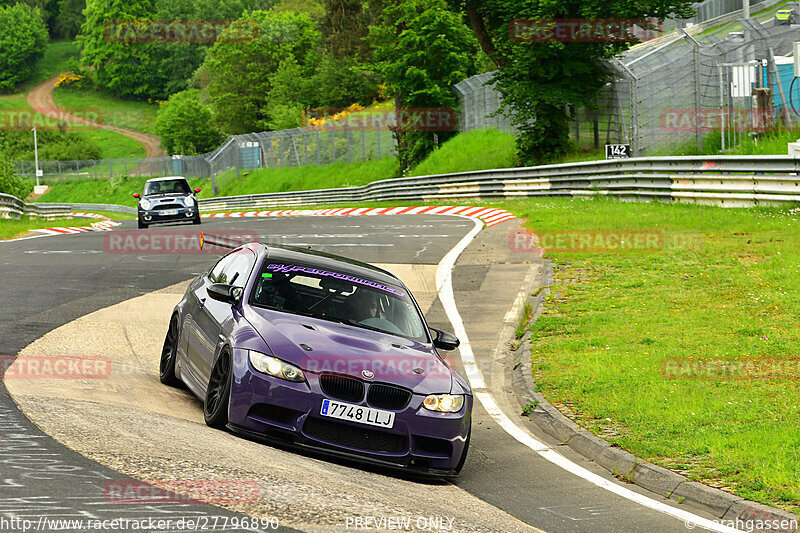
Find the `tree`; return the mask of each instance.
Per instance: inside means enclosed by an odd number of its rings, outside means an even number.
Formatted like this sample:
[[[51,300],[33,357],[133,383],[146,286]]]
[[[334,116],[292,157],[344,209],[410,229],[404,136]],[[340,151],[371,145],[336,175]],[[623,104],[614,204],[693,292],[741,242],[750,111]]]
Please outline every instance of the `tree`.
[[[230,42],[218,41],[207,52],[204,63],[198,73],[199,83],[206,91],[217,122],[226,134],[247,133],[269,129],[273,119],[270,115],[269,96],[273,88],[273,79],[281,64],[293,59],[299,68],[294,70],[296,76],[303,79],[310,78],[318,57],[316,50],[320,42],[320,34],[310,16],[304,13],[254,11],[243,19],[243,24],[256,23],[259,29],[257,39],[244,42]]]
[[[55,29],[57,34],[70,40],[80,33],[81,27],[85,20],[83,12],[86,6],[86,0],[61,0],[59,4],[57,20],[55,22]]]
[[[0,193],[11,195],[23,200],[28,196],[33,189],[32,183],[19,177],[16,173],[14,165],[0,152]]]
[[[12,91],[17,84],[30,78],[35,71],[37,61],[43,57],[49,38],[46,26],[38,9],[22,4],[6,7],[0,7],[0,92]]]
[[[153,43],[137,43],[133,32],[117,35],[114,31],[118,21],[146,20],[151,17],[155,7],[150,0],[87,0],[82,32],[76,39],[81,48],[82,63],[94,70],[95,82],[100,86],[122,96],[136,95],[140,96],[151,95],[158,92],[157,83],[154,83],[154,70],[151,63]]]
[[[643,0],[635,2],[608,2],[604,0],[573,0],[565,2],[551,2],[542,0],[456,0],[466,16],[481,47],[499,69],[495,79],[505,105],[519,131],[517,142],[518,155],[523,165],[550,161],[564,154],[568,144],[568,124],[567,105],[592,107],[608,76],[599,59],[610,57],[624,50],[630,44],[616,42],[538,42],[513,40],[510,33],[510,22],[519,19],[542,21],[556,19],[606,19],[685,18],[692,15],[690,0]]]
[[[163,146],[169,154],[194,155],[211,151],[219,145],[224,137],[214,125],[212,114],[209,108],[200,102],[198,90],[190,89],[172,95],[169,100],[160,106],[155,125],[156,133],[161,137]]]
[[[444,0],[388,0],[380,19],[380,25],[371,27],[371,40],[374,47],[379,70],[383,76],[389,93],[394,95],[399,116],[403,110],[444,108],[453,109],[457,106],[457,99],[452,89],[453,85],[470,76],[474,71],[473,59],[477,51],[477,44],[473,35],[464,24],[460,15],[450,10]],[[394,131],[398,142],[398,156],[402,169],[408,170],[421,161],[436,147],[436,136],[442,142],[452,135],[453,131],[441,131],[434,133],[401,126]]]

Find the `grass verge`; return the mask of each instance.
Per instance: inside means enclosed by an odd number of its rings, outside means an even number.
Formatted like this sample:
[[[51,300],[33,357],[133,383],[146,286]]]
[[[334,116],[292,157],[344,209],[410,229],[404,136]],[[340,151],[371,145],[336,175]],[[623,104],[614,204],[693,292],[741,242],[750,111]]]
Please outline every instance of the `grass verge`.
[[[800,508],[800,476],[797,383],[800,373],[800,331],[795,324],[800,311],[800,225],[798,210],[771,208],[733,209],[677,204],[631,204],[605,200],[548,199],[503,203],[504,207],[527,219],[526,225],[552,244],[547,255],[554,258],[556,281],[541,317],[531,326],[534,340],[533,363],[535,378],[543,394],[582,425],[632,453],[701,482],[731,490],[734,494],[797,512]],[[568,244],[572,234],[610,243],[609,236],[625,237],[635,243],[634,231],[659,236],[659,247],[626,252],[604,246],[588,252],[570,251],[571,243],[554,250],[560,234]],[[727,365],[749,361],[748,374],[732,365],[730,375],[708,377],[705,359]]]
[[[364,185],[376,180],[392,178],[397,174],[397,160],[391,157],[355,163],[336,163],[325,166],[316,166],[312,165],[297,167],[259,169],[242,172],[242,178],[237,178],[235,170],[230,170],[219,175],[215,180],[219,191],[218,196],[224,196],[332,188]]]
[[[76,218],[60,220],[51,220],[35,219],[24,217],[19,220],[0,218],[0,240],[10,239],[21,236],[32,230],[53,227],[82,226],[88,226],[97,221],[89,218]],[[103,212],[95,211],[95,213],[104,215],[115,220],[125,220],[134,219],[135,216],[122,213],[110,212]]]

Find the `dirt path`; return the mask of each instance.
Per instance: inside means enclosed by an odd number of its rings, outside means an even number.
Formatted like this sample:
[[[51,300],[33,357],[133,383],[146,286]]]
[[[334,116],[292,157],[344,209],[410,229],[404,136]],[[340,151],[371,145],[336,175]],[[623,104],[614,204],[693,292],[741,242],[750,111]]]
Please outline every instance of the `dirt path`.
[[[27,95],[27,102],[32,108],[41,114],[77,123],[85,124],[122,134],[141,143],[146,148],[146,157],[159,157],[166,156],[166,152],[160,148],[160,138],[155,135],[126,129],[110,125],[92,122],[69,114],[64,110],[57,108],[53,99],[54,88],[59,76],[55,76],[34,87]]]

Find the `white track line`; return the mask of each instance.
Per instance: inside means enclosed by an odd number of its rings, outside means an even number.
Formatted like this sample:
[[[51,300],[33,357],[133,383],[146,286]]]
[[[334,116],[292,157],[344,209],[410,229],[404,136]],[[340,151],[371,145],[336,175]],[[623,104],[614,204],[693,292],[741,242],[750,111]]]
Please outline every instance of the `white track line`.
[[[484,378],[476,363],[466,331],[455,302],[452,284],[452,270],[457,259],[481,230],[483,224],[478,220],[473,219],[475,227],[454,247],[445,256],[437,266],[436,281],[438,295],[456,335],[460,341],[460,355],[469,381],[475,396],[490,416],[512,437],[535,452],[543,458],[569,472],[584,479],[598,487],[648,508],[684,521],[688,527],[698,526],[707,530],[724,533],[741,533],[738,530],[663,503],[619,485],[592,472],[576,464],[533,437],[517,425],[501,410],[490,392],[486,388]]]

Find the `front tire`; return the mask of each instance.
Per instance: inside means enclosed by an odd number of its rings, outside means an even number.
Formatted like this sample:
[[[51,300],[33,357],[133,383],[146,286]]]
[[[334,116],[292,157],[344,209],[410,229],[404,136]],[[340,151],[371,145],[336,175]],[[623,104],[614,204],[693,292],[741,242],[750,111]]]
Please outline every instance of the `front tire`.
[[[230,398],[232,375],[232,370],[231,357],[229,351],[223,351],[217,360],[212,371],[207,390],[204,405],[204,418],[207,425],[215,428],[222,429],[227,425],[228,419],[228,410]]]
[[[140,220],[138,220],[138,228],[141,229],[145,229],[149,226],[148,225],[144,223]]]
[[[174,315],[171,319],[162,350],[160,362],[160,383],[170,386],[176,387],[180,385],[180,381],[176,378],[175,370],[178,342],[180,337],[179,332],[179,324],[178,315]]]
[[[192,221],[193,224],[197,225],[201,224],[201,218],[199,212],[197,215]]]

